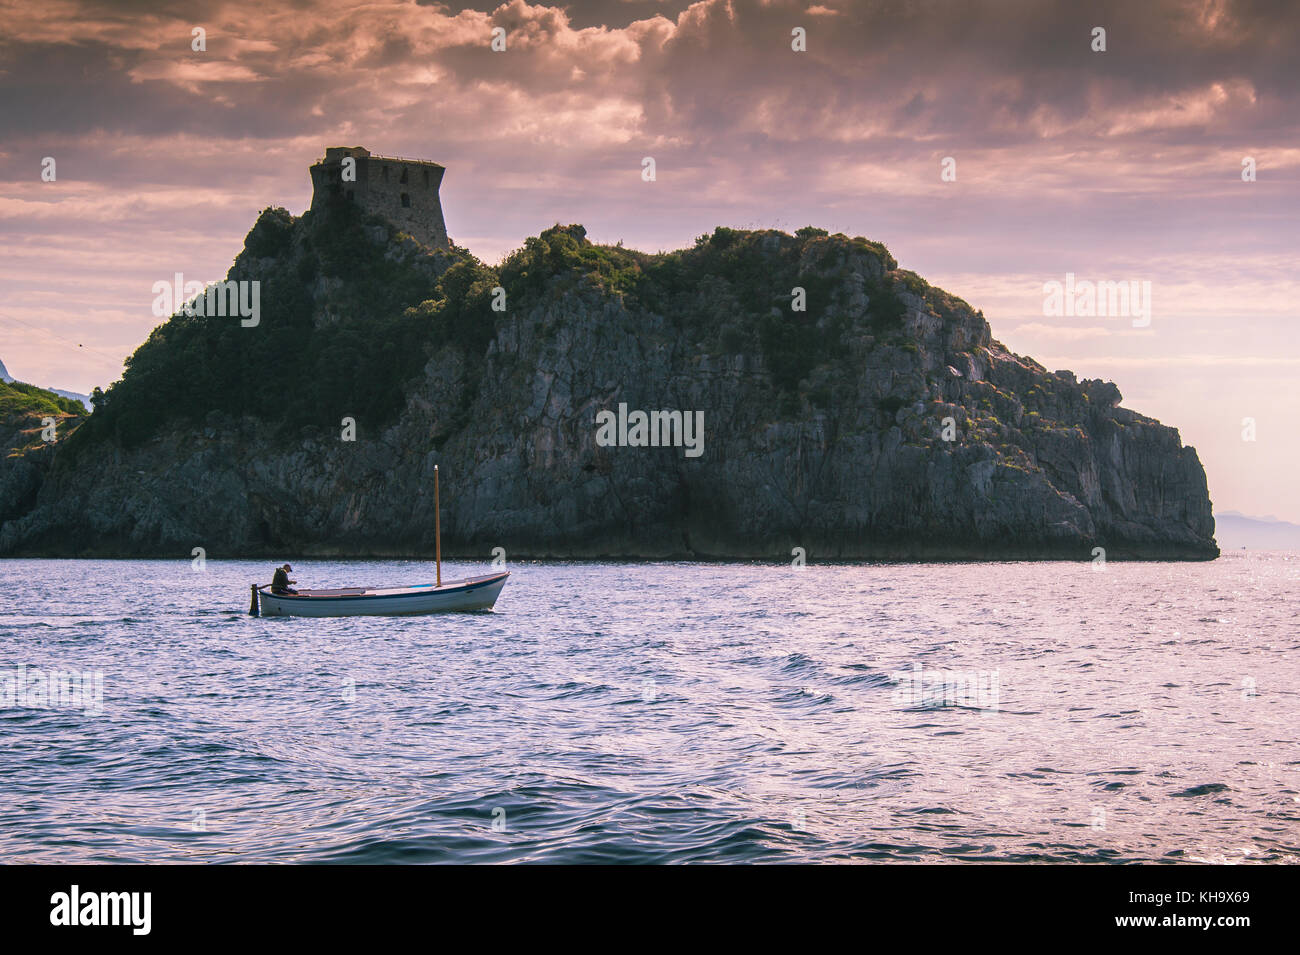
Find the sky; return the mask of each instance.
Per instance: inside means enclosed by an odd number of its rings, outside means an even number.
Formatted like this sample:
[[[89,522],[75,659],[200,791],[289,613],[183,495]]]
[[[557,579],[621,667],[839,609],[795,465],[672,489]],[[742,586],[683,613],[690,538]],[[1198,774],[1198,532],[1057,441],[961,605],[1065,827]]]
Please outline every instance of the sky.
[[[1177,428],[1205,464],[1215,508],[1300,522],[1300,445],[1294,438],[1300,362],[1300,4],[1278,0],[1150,0],[1131,2],[828,0],[738,0],[445,4],[390,0],[302,0],[272,3],[142,0],[0,0],[0,360],[21,380],[83,392],[110,384],[154,325],[152,283],[180,273],[199,282],[222,278],[261,208],[280,205],[299,215],[311,201],[308,169],[328,145],[363,145],[380,154],[432,159],[448,167],[441,192],[450,237],[491,263],[553,223],[584,223],[590,239],[649,250],[680,248],[719,225],[793,230],[808,224],[884,242],[902,265],[982,309],[999,341],[1050,368],[1116,381],[1127,406]],[[1123,282],[1150,289],[1150,316],[1052,314],[1044,286],[1077,282]],[[505,51],[492,50],[493,28],[505,29]],[[655,180],[642,178],[644,158],[655,159]]]

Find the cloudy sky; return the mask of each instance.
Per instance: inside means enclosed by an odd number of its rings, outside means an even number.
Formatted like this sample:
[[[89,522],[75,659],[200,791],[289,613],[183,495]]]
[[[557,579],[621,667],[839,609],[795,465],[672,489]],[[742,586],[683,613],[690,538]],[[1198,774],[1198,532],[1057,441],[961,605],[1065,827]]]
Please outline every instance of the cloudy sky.
[[[452,239],[491,262],[555,221],[585,223],[591,238],[651,250],[681,247],[719,224],[792,230],[808,223],[885,242],[902,264],[982,308],[999,340],[1053,368],[1116,381],[1129,406],[1177,427],[1206,463],[1215,507],[1300,521],[1300,446],[1294,438],[1300,375],[1300,54],[1300,4],[1279,0],[1154,0],[1108,3],[807,0],[597,0],[554,5],[338,0],[256,3],[209,0],[0,0],[0,359],[20,379],[84,392],[110,383],[153,325],[151,284],[178,271],[198,281],[223,277],[260,208],[278,204],[300,214],[311,199],[307,167],[332,143],[444,163],[443,204]],[[1044,314],[1044,284],[1073,272],[1079,280],[1151,282],[1152,320]],[[657,181],[641,180],[643,157],[655,157]],[[54,157],[57,181],[41,181],[43,159]],[[496,26],[506,29],[506,52],[490,48]],[[806,31],[806,52],[792,49],[794,29]],[[206,51],[193,50],[194,29],[206,31]],[[1246,158],[1254,161],[1255,181],[1242,180]],[[949,156],[956,180],[940,176]],[[1242,440],[1248,417],[1257,440]]]

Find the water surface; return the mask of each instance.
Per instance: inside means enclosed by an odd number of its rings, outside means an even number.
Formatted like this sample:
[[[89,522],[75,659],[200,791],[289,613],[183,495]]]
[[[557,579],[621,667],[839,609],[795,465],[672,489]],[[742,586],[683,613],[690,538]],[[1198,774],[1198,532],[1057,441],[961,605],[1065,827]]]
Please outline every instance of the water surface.
[[[653,564],[517,564],[494,613],[409,618],[254,619],[247,616],[249,582],[270,579],[269,564],[211,560],[197,573],[188,561],[0,561],[0,682],[19,668],[102,673],[102,713],[79,707],[0,709],[0,860],[11,862],[268,862],[1131,861],[1292,862],[1300,860],[1300,666],[1297,662],[1298,554],[1233,553],[1213,563],[1048,563],[816,566]],[[430,580],[430,564],[294,561],[301,586],[408,584]],[[444,566],[444,578],[485,571],[487,563]]]

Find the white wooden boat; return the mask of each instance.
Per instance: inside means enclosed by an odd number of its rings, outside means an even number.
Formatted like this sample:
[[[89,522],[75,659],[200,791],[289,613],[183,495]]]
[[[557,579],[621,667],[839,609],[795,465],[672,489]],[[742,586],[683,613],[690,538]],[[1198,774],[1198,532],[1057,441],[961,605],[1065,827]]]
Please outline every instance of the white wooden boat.
[[[491,609],[509,577],[508,571],[446,583],[384,588],[347,588],[316,590],[301,590],[293,594],[272,594],[268,583],[257,587],[256,594],[261,616],[294,616],[327,617],[373,615],[410,615]]]
[[[276,593],[271,590],[272,584],[251,585],[252,596],[249,614],[253,616],[285,616],[330,617],[373,615],[411,615],[492,609],[509,576],[509,571],[469,578],[444,584],[441,579],[440,516],[438,468],[435,464],[435,535],[436,583],[401,587],[363,587],[307,590]]]

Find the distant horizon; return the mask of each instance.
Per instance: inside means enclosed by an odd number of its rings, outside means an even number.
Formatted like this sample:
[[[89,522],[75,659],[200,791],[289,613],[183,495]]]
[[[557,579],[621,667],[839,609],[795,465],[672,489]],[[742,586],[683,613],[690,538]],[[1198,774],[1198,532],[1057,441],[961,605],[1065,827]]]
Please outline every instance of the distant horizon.
[[[0,143],[0,356],[16,379],[83,394],[110,384],[159,320],[150,313],[151,284],[178,271],[208,282],[224,276],[261,208],[281,206],[300,216],[310,203],[308,168],[330,145],[363,145],[378,153],[429,159],[447,167],[441,194],[452,241],[491,263],[555,222],[584,224],[592,241],[654,251],[682,248],[717,226],[793,230],[808,225],[884,242],[903,266],[981,309],[998,341],[1048,368],[1116,382],[1125,406],[1176,428],[1204,463],[1216,512],[1270,513],[1300,524],[1292,480],[1300,465],[1289,418],[1300,354],[1293,330],[1300,318],[1294,223],[1300,219],[1300,151],[1293,52],[1300,39],[1300,9],[1259,10],[1245,2],[1059,5],[1010,0],[954,5],[938,16],[920,4],[734,0],[476,4],[446,8],[383,0],[359,10],[337,0],[286,10],[201,3],[144,16],[101,0],[73,0],[60,8],[7,3],[7,42],[0,54]],[[1149,287],[1150,318],[1047,312],[1045,286],[1068,279]],[[505,52],[490,49],[492,28],[505,29]],[[56,181],[41,180],[45,158],[57,160]],[[642,179],[644,158],[655,159],[655,181]],[[792,49],[793,29],[804,30],[806,50]]]

